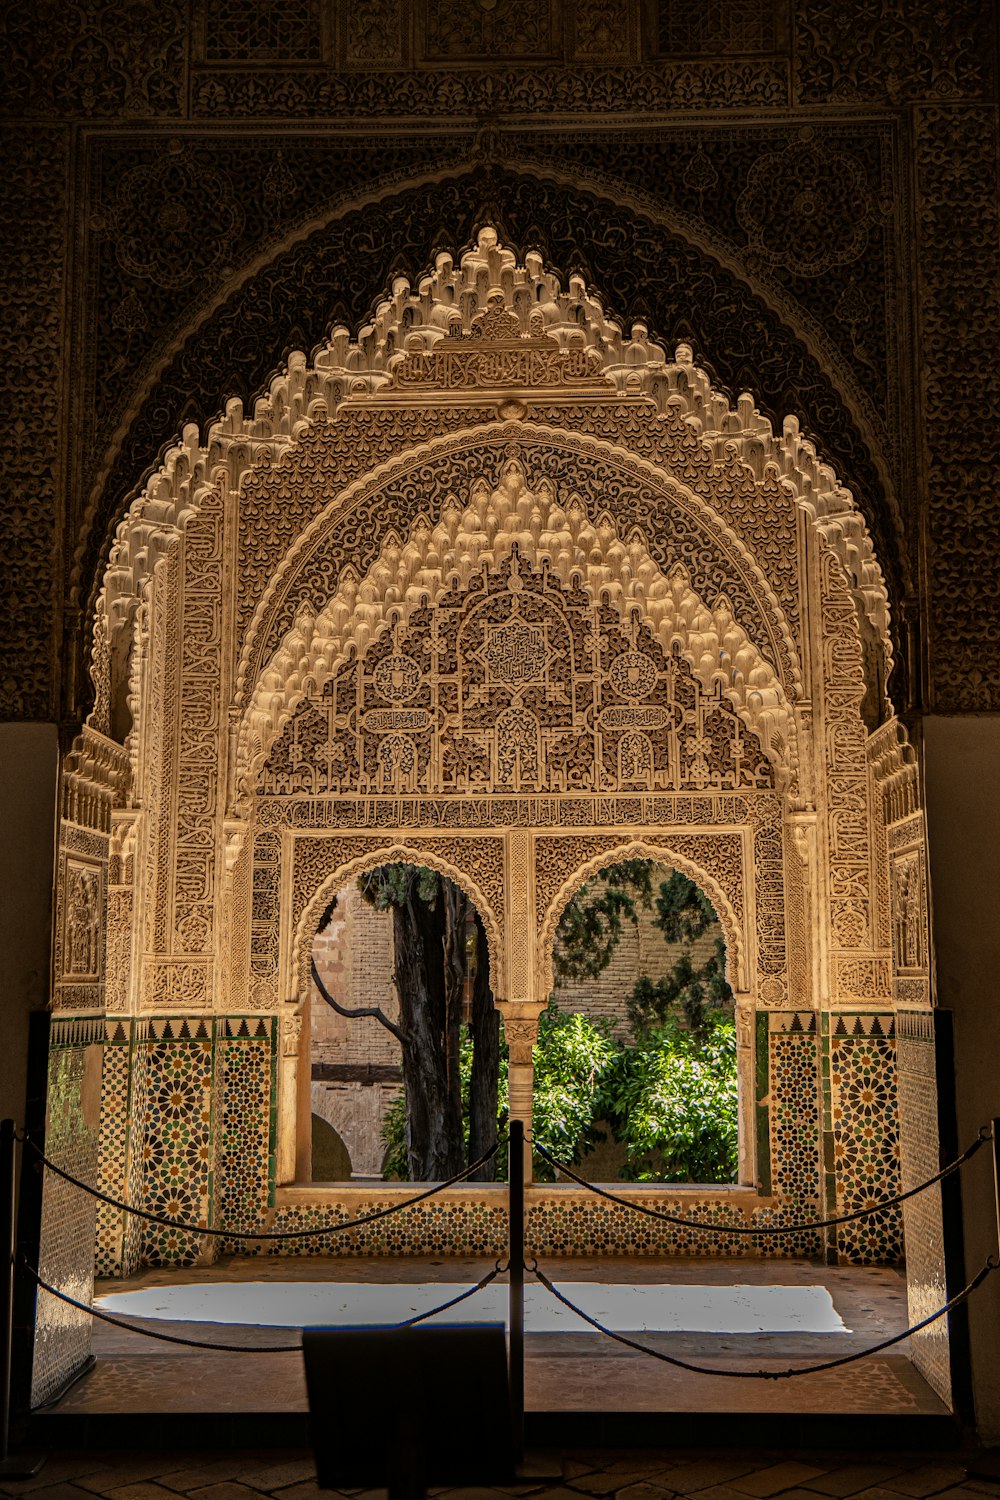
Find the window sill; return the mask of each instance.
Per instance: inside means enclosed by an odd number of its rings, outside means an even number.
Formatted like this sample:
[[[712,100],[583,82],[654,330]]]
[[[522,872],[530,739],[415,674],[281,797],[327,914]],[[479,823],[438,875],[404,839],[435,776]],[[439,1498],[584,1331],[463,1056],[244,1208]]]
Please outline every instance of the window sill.
[[[413,1184],[367,1180],[327,1183],[295,1183],[278,1186],[275,1191],[275,1206],[358,1201],[374,1197],[391,1202],[413,1198],[434,1187],[433,1183]],[[663,1184],[603,1183],[597,1185],[624,1198],[684,1199],[758,1208],[776,1205],[776,1198],[761,1194],[754,1186],[741,1184]],[[434,1197],[456,1201],[484,1195],[490,1197],[507,1196],[506,1182],[464,1182],[439,1190]],[[549,1195],[591,1197],[587,1189],[571,1181],[552,1183],[533,1182],[526,1184],[526,1196],[528,1200]]]

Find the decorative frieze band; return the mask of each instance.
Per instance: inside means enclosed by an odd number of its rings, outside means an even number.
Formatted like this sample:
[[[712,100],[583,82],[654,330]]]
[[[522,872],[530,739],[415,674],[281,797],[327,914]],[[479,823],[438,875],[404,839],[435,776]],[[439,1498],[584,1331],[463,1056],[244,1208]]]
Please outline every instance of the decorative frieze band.
[[[737,796],[721,794],[686,795],[578,796],[495,796],[471,798],[377,796],[357,798],[347,796],[327,797],[264,796],[257,803],[257,818],[261,827],[337,828],[345,830],[367,828],[401,829],[437,827],[459,829],[519,827],[621,827],[719,824],[734,825],[748,822],[759,809],[778,807],[778,799],[770,791]]]

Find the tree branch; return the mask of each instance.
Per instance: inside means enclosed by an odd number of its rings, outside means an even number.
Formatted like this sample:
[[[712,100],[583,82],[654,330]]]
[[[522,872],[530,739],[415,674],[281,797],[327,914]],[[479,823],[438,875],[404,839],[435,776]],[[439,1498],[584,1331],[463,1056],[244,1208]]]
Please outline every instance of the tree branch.
[[[311,961],[311,971],[314,982],[321,996],[336,1013],[349,1019],[374,1018],[393,1035],[401,1045],[405,1045],[407,1039],[405,1031],[391,1021],[379,1006],[350,1009],[340,1004],[327,990],[319,974],[314,957]]]

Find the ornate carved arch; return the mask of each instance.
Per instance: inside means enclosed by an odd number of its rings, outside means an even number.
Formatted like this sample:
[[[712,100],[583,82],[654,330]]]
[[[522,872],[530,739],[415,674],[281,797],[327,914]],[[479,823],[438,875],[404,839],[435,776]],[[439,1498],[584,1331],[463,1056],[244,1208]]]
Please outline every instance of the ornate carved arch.
[[[144,370],[142,382],[119,421],[99,474],[94,480],[74,562],[72,587],[76,595],[93,578],[91,599],[99,586],[98,551],[107,543],[116,521],[108,507],[120,506],[153,452],[162,452],[170,431],[163,424],[175,391],[177,411],[194,396],[206,413],[218,408],[224,393],[213,390],[213,352],[229,343],[222,328],[228,315],[234,326],[259,326],[261,313],[253,314],[256,303],[273,308],[276,291],[311,285],[294,262],[297,255],[334,256],[323,284],[337,284],[337,254],[342,255],[346,291],[351,223],[368,230],[365,220],[399,211],[412,238],[406,242],[419,264],[426,262],[439,223],[468,224],[468,196],[459,180],[482,171],[482,163],[465,161],[401,185],[398,180],[378,184],[362,196],[339,202],[321,220],[302,224],[278,244],[272,244],[218,290],[192,317],[188,314],[161,358]],[[710,284],[719,272],[784,331],[797,359],[805,350],[814,382],[829,383],[834,405],[842,407],[869,488],[892,494],[892,482],[880,453],[874,418],[867,410],[863,384],[834,352],[816,323],[759,269],[752,283],[738,258],[702,224],[697,231],[667,206],[576,164],[571,178],[551,163],[512,159],[492,169],[494,194],[500,193],[511,235],[530,245],[538,235],[532,227],[547,221],[586,224],[590,217],[579,202],[613,202],[615,223],[624,215],[679,246],[701,266],[703,275],[692,279]],[[261,339],[261,370],[243,372],[245,390],[259,389],[275,359],[271,339]],[[413,204],[422,204],[430,237],[425,248],[419,248]],[[319,311],[298,310],[288,322],[308,327]],[[566,248],[553,242],[548,255],[557,263],[566,260]],[[652,265],[638,268],[644,282],[655,272]],[[625,242],[644,243],[647,236],[625,236]],[[783,352],[776,349],[776,370],[781,368]],[[399,244],[398,235],[388,234],[385,243]],[[568,213],[567,195],[579,211]],[[905,557],[892,560],[905,571]]]
[[[749,493],[736,493],[721,473],[699,493],[693,487],[683,453],[654,462],[628,448],[628,424],[642,413],[618,408],[611,440],[535,420],[496,422],[468,427],[423,444],[379,467],[340,494],[330,482],[343,440],[331,451],[322,438],[317,452],[288,454],[295,467],[285,476],[278,465],[253,484],[252,512],[266,516],[294,507],[302,490],[313,495],[312,514],[301,515],[301,532],[284,553],[272,549],[260,568],[264,538],[254,535],[259,585],[248,579],[240,617],[241,649],[236,688],[241,706],[293,621],[299,601],[315,602],[331,592],[341,567],[372,565],[387,532],[398,542],[418,523],[439,524],[444,508],[469,504],[470,493],[490,472],[499,497],[504,463],[513,451],[545,482],[540,518],[503,516],[504,522],[529,523],[553,557],[571,540],[560,512],[576,501],[596,523],[605,512],[619,530],[612,547],[629,546],[636,531],[657,567],[667,572],[675,559],[691,559],[697,589],[707,596],[730,594],[747,627],[780,676],[787,698],[795,700],[801,685],[799,654],[793,631],[800,601],[789,577],[774,581],[754,552],[751,533],[741,534],[745,512],[752,509]],[[787,494],[778,494],[767,507],[767,531],[779,536],[794,558],[794,510]],[[464,540],[475,554],[483,533],[467,526]],[[561,418],[568,424],[578,416],[575,409]]]
[[[529,486],[525,463],[513,454],[505,461],[497,488],[482,479],[473,482],[467,505],[452,496],[435,527],[421,515],[405,539],[390,531],[375,562],[362,579],[345,567],[333,597],[318,613],[306,603],[258,679],[241,725],[239,759],[241,784],[248,792],[273,743],[307,691],[318,695],[352,653],[359,656],[394,620],[405,627],[414,612],[435,606],[452,587],[466,588],[485,569],[495,572],[514,550],[530,566],[548,566],[566,589],[579,584],[592,599],[608,598],[626,623],[633,612],[648,626],[668,656],[677,647],[708,692],[718,684],[749,728],[760,738],[783,777],[795,772],[797,735],[792,704],[774,668],[738,620],[727,595],[719,593],[710,606],[694,591],[688,570],[678,562],[665,575],[652,557],[638,527],[623,540],[607,512],[592,518],[578,494],[560,506],[553,483],[543,476]]]
[[[304,355],[294,355],[248,421],[238,400],[229,402],[225,419],[212,425],[205,446],[191,423],[120,529],[106,575],[103,610],[110,630],[160,553],[198,505],[207,485],[237,488],[250,472],[271,469],[312,429],[342,419],[360,403],[377,403],[392,384],[413,387],[455,327],[446,319],[461,310],[464,330],[493,311],[517,322],[520,333],[560,365],[559,380],[579,380],[582,394],[643,398],[663,415],[671,414],[714,464],[733,464],[803,507],[842,557],[863,611],[889,652],[887,595],[863,519],[852,497],[800,436],[796,419],[789,418],[779,439],[746,395],[733,407],[696,366],[686,345],[671,363],[639,324],[627,340],[580,278],[571,278],[568,296],[553,275],[544,273],[538,255],[521,268],[496,242],[495,231],[482,231],[477,249],[464,255],[457,271],[449,256],[439,256],[436,273],[414,292],[405,278],[396,278],[393,293],[355,343],[339,328],[311,367]]]
[[[472,874],[457,863],[445,858],[418,838],[414,840],[395,840],[340,864],[322,880],[303,907],[292,935],[291,972],[299,1004],[303,1004],[311,991],[310,956],[319,918],[336,892],[361,875],[382,865],[400,863],[423,865],[436,871],[462,889],[475,906],[482,920],[487,937],[492,988],[495,994],[502,996],[506,994],[503,911],[497,912]]]
[[[726,955],[726,977],[735,992],[748,989],[747,953],[744,933],[729,896],[713,876],[686,856],[670,846],[669,834],[661,838],[657,835],[628,840],[593,857],[579,867],[566,879],[546,910],[541,925],[537,941],[538,969],[536,994],[543,995],[550,993],[553,987],[552,955],[559,919],[568,901],[580,887],[610,864],[635,859],[647,859],[670,866],[684,873],[700,887],[710,899],[718,915],[725,939]]]

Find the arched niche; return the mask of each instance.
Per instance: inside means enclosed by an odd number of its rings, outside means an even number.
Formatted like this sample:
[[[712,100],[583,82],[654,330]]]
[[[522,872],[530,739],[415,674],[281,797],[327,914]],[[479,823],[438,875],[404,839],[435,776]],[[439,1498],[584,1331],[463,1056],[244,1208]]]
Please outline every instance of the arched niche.
[[[459,257],[443,253],[423,279],[398,278],[358,336],[338,329],[313,356],[295,354],[248,413],[235,397],[205,436],[189,427],[119,528],[97,616],[98,706],[78,762],[108,739],[115,670],[134,709],[126,754],[114,748],[118,824],[134,854],[115,882],[117,948],[134,957],[119,1003],[138,1017],[217,1010],[278,1027],[280,1070],[299,1056],[294,1014],[302,991],[302,941],[325,881],[399,857],[456,873],[484,917],[512,1048],[512,1100],[528,1116],[533,1020],[546,995],[547,920],[566,885],[617,848],[650,848],[704,882],[727,926],[737,985],[765,1055],[775,1055],[775,1100],[818,1109],[819,1018],[839,1008],[872,1021],[894,1004],[888,921],[890,802],[875,788],[901,757],[861,716],[866,697],[884,714],[891,641],[887,587],[860,501],[790,419],[777,433],[749,394],[731,402],[683,344],[670,355],[638,323],[628,332],[579,277],[557,277],[539,257],[517,257],[490,231]],[[288,735],[325,749],[317,708],[355,672],[358,690],[340,731],[375,715],[438,707],[405,696],[415,649],[435,640],[434,620],[509,587],[515,577],[582,622],[598,642],[597,690],[620,678],[622,702],[593,698],[588,734],[608,707],[637,712],[587,785],[534,775],[527,705],[517,705],[516,778],[450,782],[428,763],[378,753],[386,721],[371,723],[371,766],[298,785],[272,759]],[[800,1115],[808,1174],[789,1151],[775,1169],[767,1212],[817,1211],[822,1194],[818,1120]],[[508,642],[540,704],[565,686],[530,638],[540,619]],[[737,775],[721,753],[697,748],[656,781],[655,753],[718,732],[720,745],[748,745]],[[467,647],[490,682],[510,610]],[[634,651],[652,658],[664,702],[626,691]],[[399,674],[400,699],[363,697],[381,669]],[[900,900],[910,904],[915,878],[897,859]],[[459,701],[461,673],[435,670]],[[295,1173],[287,1161],[276,1173],[283,1192]],[[497,723],[515,705],[497,697]]]
[[[713,905],[723,930],[726,953],[726,977],[737,998],[748,999],[752,988],[747,967],[747,947],[742,924],[737,917],[732,898],[716,875],[695,863],[689,856],[670,845],[669,836],[659,838],[633,838],[592,856],[566,878],[542,916],[538,939],[539,970],[538,993],[546,994],[553,989],[552,955],[559,919],[569,899],[585,884],[609,865],[630,860],[645,860],[669,866],[688,876],[705,894]]]
[[[315,993],[310,971],[313,945],[322,913],[338,893],[369,871],[385,865],[404,864],[429,867],[461,889],[477,910],[486,933],[492,986],[496,994],[504,995],[505,956],[503,910],[496,910],[496,892],[486,893],[476,878],[475,844],[454,839],[447,846],[417,837],[368,841],[371,848],[346,860],[344,841],[305,837],[290,851],[289,861],[295,880],[288,930],[278,939],[288,959],[282,965],[280,989],[287,999],[280,1013],[280,1046],[277,1077],[276,1173],[280,1184],[308,1179],[308,1121],[315,1104],[315,1091],[310,1078],[310,1030],[308,1020]]]
[[[585,846],[575,847],[570,840],[561,860],[562,871],[575,860],[580,861],[564,878],[555,896],[551,895],[557,876],[550,875],[544,899],[538,901],[539,927],[536,950],[539,973],[536,986],[538,995],[553,993],[555,980],[553,958],[560,918],[572,897],[609,867],[626,861],[645,860],[656,866],[667,866],[688,877],[710,901],[722,930],[725,955],[725,977],[733,993],[737,1046],[738,1183],[751,1187],[758,1179],[754,1084],[756,1069],[754,1014],[759,998],[755,961],[759,944],[745,933],[746,912],[752,921],[756,905],[747,888],[746,872],[741,863],[735,865],[720,841],[715,849],[711,839],[701,839],[701,858],[693,858],[682,837],[671,840],[669,833],[629,839],[616,845],[609,837],[600,851],[585,857]]]

